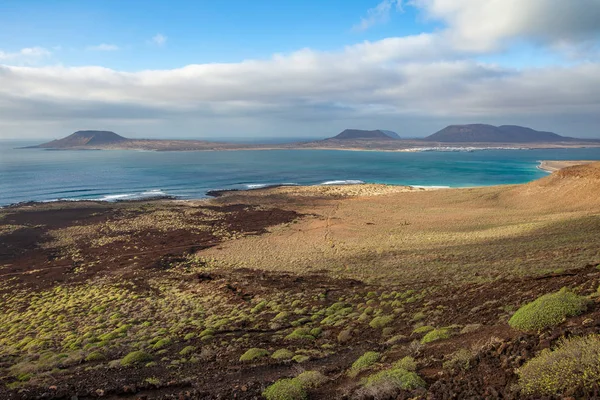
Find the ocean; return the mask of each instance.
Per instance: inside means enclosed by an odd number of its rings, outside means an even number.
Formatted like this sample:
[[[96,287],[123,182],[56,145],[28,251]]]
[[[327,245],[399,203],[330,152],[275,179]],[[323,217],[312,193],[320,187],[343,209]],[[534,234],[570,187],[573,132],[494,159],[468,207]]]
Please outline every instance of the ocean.
[[[161,196],[172,196],[183,199],[205,198],[207,191],[217,189],[246,189],[278,184],[311,185],[342,183],[378,183],[421,186],[464,187],[523,183],[543,177],[547,174],[537,168],[539,160],[600,159],[600,148],[527,150],[488,150],[468,152],[388,152],[366,151],[298,150],[187,152],[115,151],[56,151],[37,149],[14,149],[38,143],[0,140],[0,206],[26,201],[81,200],[129,200]]]

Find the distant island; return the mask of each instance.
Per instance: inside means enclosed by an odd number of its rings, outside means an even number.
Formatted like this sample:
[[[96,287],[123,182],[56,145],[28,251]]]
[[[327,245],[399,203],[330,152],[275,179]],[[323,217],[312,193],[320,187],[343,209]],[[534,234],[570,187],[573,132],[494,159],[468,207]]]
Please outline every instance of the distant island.
[[[423,140],[436,142],[453,143],[483,142],[488,143],[536,143],[571,142],[581,140],[569,137],[562,136],[552,132],[539,131],[526,127],[514,125],[508,125],[496,126],[484,124],[472,124],[468,125],[451,125],[425,138]]]
[[[350,140],[357,139],[379,139],[381,140],[400,139],[400,136],[396,133],[391,131],[379,130],[371,130],[373,131],[354,129],[346,129],[331,139],[339,139],[343,140],[350,139]]]
[[[323,149],[401,151],[454,150],[470,150],[494,148],[553,148],[600,147],[600,139],[581,139],[563,136],[552,132],[538,131],[531,128],[514,125],[495,126],[486,124],[468,124],[466,125],[451,125],[431,135],[421,139],[403,139],[395,132],[381,129],[373,130],[347,129],[332,137],[322,140],[284,144],[244,144],[212,141],[156,139],[129,139],[110,131],[90,130],[78,131],[64,138],[55,140],[27,148],[37,148],[57,150],[113,150],[120,149],[166,151],[252,150],[287,149]]]

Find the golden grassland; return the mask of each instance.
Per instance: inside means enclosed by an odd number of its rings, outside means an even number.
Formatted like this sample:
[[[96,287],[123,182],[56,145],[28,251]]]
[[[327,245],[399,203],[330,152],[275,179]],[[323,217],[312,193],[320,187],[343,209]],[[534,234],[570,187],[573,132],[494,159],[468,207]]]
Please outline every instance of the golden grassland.
[[[258,237],[248,237],[202,251],[201,255],[213,258],[225,264],[274,271],[303,272],[325,270],[334,275],[370,281],[419,282],[430,281],[434,282],[494,280],[501,277],[543,274],[558,269],[567,269],[600,260],[600,196],[596,195],[597,183],[584,181],[566,182],[550,178],[526,185],[409,192],[354,197],[350,199],[323,199],[293,202],[293,207],[310,216],[297,223],[272,228],[269,233]],[[245,197],[247,202],[258,204],[273,201],[274,192],[266,190],[248,193]],[[229,202],[227,195],[219,201]],[[234,194],[231,201],[239,200]]]

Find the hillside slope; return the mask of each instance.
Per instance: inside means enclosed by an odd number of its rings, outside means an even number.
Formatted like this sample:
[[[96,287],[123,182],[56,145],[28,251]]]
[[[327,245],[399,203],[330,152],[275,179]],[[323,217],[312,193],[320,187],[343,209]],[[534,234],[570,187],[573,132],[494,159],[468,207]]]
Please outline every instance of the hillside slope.
[[[330,139],[352,140],[359,139],[363,139],[382,140],[397,139],[395,137],[386,131],[378,130],[367,130],[351,129],[347,129]]]
[[[102,146],[122,143],[130,140],[111,131],[84,130],[86,131],[78,131],[64,138],[45,143],[31,147],[44,148],[54,148],[58,149],[63,148],[68,148],[88,146]]]
[[[575,140],[573,138],[561,136],[551,132],[537,131],[530,128],[514,125],[508,125],[496,126],[485,124],[470,124],[466,125],[451,125],[423,139],[427,141],[451,143],[472,142],[507,143],[566,142]]]

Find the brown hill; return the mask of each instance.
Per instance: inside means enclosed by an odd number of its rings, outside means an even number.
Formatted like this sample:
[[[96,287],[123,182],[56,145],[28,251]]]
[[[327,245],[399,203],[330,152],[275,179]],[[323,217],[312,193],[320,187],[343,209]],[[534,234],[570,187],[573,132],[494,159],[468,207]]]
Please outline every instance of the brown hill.
[[[600,207],[600,170],[600,161],[589,164],[572,166],[561,169],[544,178],[522,185],[518,185],[500,193],[499,199],[504,203],[510,206],[519,206],[534,209],[556,210],[558,212],[567,212],[573,210],[587,209],[591,210]]]

